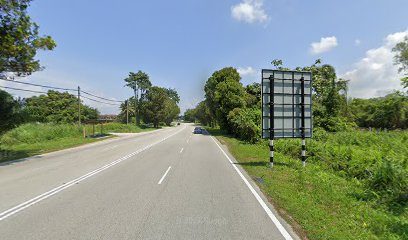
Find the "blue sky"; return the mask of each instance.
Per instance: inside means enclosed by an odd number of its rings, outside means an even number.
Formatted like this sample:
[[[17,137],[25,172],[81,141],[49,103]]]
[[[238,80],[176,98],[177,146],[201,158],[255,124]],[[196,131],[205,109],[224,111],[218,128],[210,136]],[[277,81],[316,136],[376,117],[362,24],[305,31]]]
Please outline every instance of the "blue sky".
[[[203,85],[212,72],[223,67],[232,66],[239,69],[243,83],[260,82],[260,68],[272,68],[270,61],[276,58],[282,59],[288,67],[311,65],[317,57],[336,67],[339,76],[350,79],[350,94],[355,97],[365,97],[379,96],[399,86],[397,67],[393,66],[390,48],[408,34],[408,0],[332,0],[315,0],[311,1],[297,0],[221,0],[140,1],[124,0],[118,1],[96,0],[34,0],[29,10],[30,15],[40,26],[40,33],[52,35],[58,47],[52,52],[39,52],[38,57],[46,69],[22,80],[36,83],[67,87],[81,86],[81,88],[105,97],[121,100],[131,96],[131,91],[123,86],[128,72],[141,70],[148,73],[154,85],[176,88],[182,99],[180,105],[183,111],[203,99]],[[117,108],[101,104],[87,103],[100,109],[102,113],[118,113]],[[27,96],[21,93],[14,92],[18,95]]]

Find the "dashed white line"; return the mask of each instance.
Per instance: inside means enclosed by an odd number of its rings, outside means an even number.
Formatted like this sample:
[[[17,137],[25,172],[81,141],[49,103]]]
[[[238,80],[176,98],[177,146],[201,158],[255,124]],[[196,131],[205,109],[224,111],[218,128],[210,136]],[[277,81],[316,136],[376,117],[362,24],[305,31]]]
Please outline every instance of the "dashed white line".
[[[184,149],[185,148],[181,148],[180,153],[182,153]]]
[[[291,236],[283,226],[272,212],[267,205],[256,191],[244,176],[241,172],[235,165],[226,153],[217,142],[212,135],[211,138],[231,164],[231,165],[235,170],[250,190],[269,217],[275,225],[285,239],[286,240],[294,240]]]
[[[184,128],[156,142],[136,151],[116,160],[97,169],[86,174],[61,185],[31,199],[11,208],[0,213],[0,221],[1,221],[29,207],[56,194],[70,187],[75,185],[80,182],[85,180],[105,170],[114,166],[119,163],[136,155],[164,141],[180,132],[186,128]]]
[[[169,167],[162,177],[159,181],[158,184],[160,185],[163,181],[170,170],[171,168],[171,166],[169,166]]]

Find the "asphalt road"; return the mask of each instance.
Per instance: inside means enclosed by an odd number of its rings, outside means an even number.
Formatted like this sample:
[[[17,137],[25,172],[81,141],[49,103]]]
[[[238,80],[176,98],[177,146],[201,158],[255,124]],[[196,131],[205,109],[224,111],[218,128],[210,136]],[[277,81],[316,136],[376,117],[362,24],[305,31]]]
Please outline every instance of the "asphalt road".
[[[281,219],[267,202],[251,179],[247,176],[222,145],[210,135],[192,134],[193,125],[183,124],[179,126],[142,134],[131,135],[84,146],[0,165],[0,240],[47,239],[203,239],[298,239],[289,226]]]

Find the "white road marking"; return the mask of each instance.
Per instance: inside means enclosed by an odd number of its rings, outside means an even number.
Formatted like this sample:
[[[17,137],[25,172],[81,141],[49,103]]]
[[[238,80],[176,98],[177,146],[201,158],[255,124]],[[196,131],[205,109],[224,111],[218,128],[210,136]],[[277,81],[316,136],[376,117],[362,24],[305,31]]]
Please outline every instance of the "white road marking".
[[[217,142],[212,135],[211,138],[231,164],[231,165],[236,171],[241,178],[262,207],[269,217],[286,240],[294,240],[291,236],[279,221],[256,191],[248,181],[237,167],[232,161],[226,153]]]
[[[184,148],[181,148],[180,153],[182,153]]]
[[[117,164],[138,154],[160,143],[177,134],[186,128],[185,126],[184,128],[156,142],[136,151],[116,160],[97,169],[77,178],[72,180],[46,192],[16,206],[0,213],[0,221],[1,221],[29,207],[56,194],[70,187],[75,185],[80,182],[85,180],[88,178],[116,165]]]
[[[162,177],[159,181],[158,184],[160,185],[163,181],[166,176],[170,170],[171,168],[171,166],[169,166],[169,167]]]

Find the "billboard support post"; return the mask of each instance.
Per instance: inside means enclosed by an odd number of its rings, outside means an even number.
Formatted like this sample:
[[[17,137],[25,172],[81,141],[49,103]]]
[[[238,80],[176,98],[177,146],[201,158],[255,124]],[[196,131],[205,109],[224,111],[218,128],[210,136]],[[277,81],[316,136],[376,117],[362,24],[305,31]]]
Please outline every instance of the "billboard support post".
[[[270,137],[269,145],[270,151],[270,158],[269,167],[271,168],[273,167],[274,159],[274,120],[273,122],[274,116],[274,103],[273,99],[270,94],[269,103],[269,113],[271,117],[272,121],[270,123],[269,133]],[[270,84],[270,89],[273,90],[274,88],[274,77],[272,74],[269,78]]]
[[[302,77],[300,78],[301,86],[301,116],[302,114],[301,121],[301,129],[302,147],[301,155],[302,159],[302,164],[305,168],[306,162],[306,148],[305,129],[305,90],[304,77]]]

